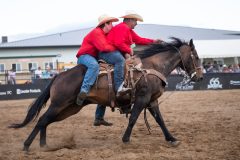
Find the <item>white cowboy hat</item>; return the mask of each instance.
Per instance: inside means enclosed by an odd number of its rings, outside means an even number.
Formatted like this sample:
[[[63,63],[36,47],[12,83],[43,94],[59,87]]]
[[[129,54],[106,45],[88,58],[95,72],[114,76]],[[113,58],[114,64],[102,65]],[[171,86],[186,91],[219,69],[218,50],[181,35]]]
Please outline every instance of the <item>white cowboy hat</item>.
[[[133,11],[126,11],[125,15],[120,17],[121,18],[128,18],[137,19],[137,21],[143,22],[143,19],[140,15]]]
[[[98,19],[98,23],[97,27],[107,22],[112,21],[110,22],[115,22],[119,21],[119,19],[115,17],[107,16],[109,15],[103,14],[105,15],[101,15]]]

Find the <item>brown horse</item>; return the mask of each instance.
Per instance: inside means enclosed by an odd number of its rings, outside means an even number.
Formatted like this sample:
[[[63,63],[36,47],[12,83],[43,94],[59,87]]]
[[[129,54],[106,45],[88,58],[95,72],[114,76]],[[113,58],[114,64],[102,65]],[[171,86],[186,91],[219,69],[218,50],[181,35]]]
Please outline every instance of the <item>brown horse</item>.
[[[192,40],[188,43],[172,37],[173,41],[169,43],[151,45],[146,49],[140,52],[137,56],[140,57],[143,65],[143,69],[155,71],[154,74],[146,74],[142,77],[142,72],[136,71],[134,73],[134,77],[139,77],[133,90],[134,90],[133,101],[128,99],[127,103],[133,102],[128,126],[122,139],[123,142],[129,142],[132,130],[140,114],[144,108],[147,108],[161,128],[164,134],[166,141],[173,144],[177,144],[179,142],[169,132],[165,125],[159,109],[157,99],[163,94],[166,83],[164,79],[166,77],[171,73],[171,71],[177,67],[181,67],[190,76],[192,81],[197,81],[202,79],[202,73],[200,67],[200,61]],[[31,144],[38,133],[40,132],[40,146],[42,147],[46,145],[46,129],[49,124],[58,121],[60,121],[70,116],[79,112],[82,108],[88,104],[98,103],[103,105],[110,106],[108,87],[107,77],[106,74],[100,76],[91,90],[88,98],[84,102],[83,106],[77,106],[75,103],[76,96],[79,91],[86,69],[83,65],[77,65],[77,66],[65,72],[63,72],[53,78],[41,95],[29,106],[28,112],[23,122],[19,124],[13,124],[8,127],[15,128],[22,128],[38,116],[41,110],[50,97],[51,101],[49,108],[39,119],[36,125],[31,133],[24,143],[24,150],[28,151]],[[120,98],[117,104],[121,104],[122,102],[126,102],[125,100]]]

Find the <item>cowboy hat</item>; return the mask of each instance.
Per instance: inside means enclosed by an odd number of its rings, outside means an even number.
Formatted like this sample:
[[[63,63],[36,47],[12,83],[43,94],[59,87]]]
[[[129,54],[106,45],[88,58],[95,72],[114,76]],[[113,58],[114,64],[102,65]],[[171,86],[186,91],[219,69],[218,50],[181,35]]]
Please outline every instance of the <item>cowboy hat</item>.
[[[137,21],[143,22],[143,18],[138,14],[133,11],[126,11],[125,15],[120,17],[121,18],[126,18],[137,19]]]
[[[101,15],[98,19],[98,23],[97,27],[98,27],[103,24],[110,21],[112,22],[116,22],[120,20],[119,19],[114,17],[109,16],[105,14],[103,15]]]

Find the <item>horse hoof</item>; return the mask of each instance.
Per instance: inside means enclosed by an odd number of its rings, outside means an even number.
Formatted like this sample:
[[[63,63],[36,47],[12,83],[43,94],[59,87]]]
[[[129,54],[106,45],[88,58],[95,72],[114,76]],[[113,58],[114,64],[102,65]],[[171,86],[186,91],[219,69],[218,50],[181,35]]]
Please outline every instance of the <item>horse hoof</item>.
[[[42,146],[41,146],[40,150],[43,152],[46,152],[50,150],[50,148],[46,145]]]
[[[23,151],[28,152],[29,150],[29,146],[25,146],[24,144]]]
[[[124,144],[129,144],[131,142],[127,141],[123,141]]]
[[[175,141],[168,141],[168,144],[173,147],[177,147],[180,143],[181,142],[177,140]]]
[[[126,144],[129,143],[129,139],[127,138],[122,138],[122,142]]]
[[[39,147],[43,148],[48,147],[46,143],[44,143],[39,145],[41,146]]]

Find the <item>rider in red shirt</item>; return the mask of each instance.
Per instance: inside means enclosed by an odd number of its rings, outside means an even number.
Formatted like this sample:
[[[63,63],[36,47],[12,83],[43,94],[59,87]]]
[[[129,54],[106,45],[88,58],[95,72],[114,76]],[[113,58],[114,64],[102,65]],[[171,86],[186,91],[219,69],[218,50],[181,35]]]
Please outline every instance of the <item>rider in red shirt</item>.
[[[100,27],[96,27],[98,28],[95,28],[89,33],[87,35],[84,39],[82,44],[76,56],[77,58],[81,56],[81,55],[88,54],[94,57],[97,57],[99,52],[111,52],[116,50],[114,46],[108,43],[106,39],[106,34]]]
[[[143,18],[139,15],[134,12],[127,12],[126,15],[125,15],[119,18],[124,18],[122,23],[118,24],[119,25],[114,26],[107,36],[107,38],[111,44],[112,43],[117,49],[117,50],[121,51],[124,56],[129,59],[130,55],[133,55],[133,51],[131,47],[132,44],[146,45],[149,44],[163,41],[158,39],[156,40],[155,40],[147,38],[143,38],[136,34],[133,29],[134,29],[137,24],[137,21],[143,22]]]
[[[79,93],[77,97],[76,103],[81,106],[86,97],[89,92],[91,87],[94,83],[95,82],[99,72],[99,65],[96,59],[98,58],[98,54],[101,52],[112,52],[116,50],[114,46],[113,46],[107,42],[106,35],[112,28],[112,22],[115,22],[119,20],[115,17],[111,17],[106,15],[103,15],[99,17],[99,23],[96,28],[95,28],[89,33],[86,36],[83,40],[82,44],[76,56],[78,59],[77,63],[85,65],[87,67],[87,71],[84,77],[82,85]]]

